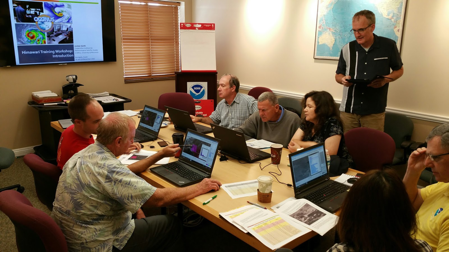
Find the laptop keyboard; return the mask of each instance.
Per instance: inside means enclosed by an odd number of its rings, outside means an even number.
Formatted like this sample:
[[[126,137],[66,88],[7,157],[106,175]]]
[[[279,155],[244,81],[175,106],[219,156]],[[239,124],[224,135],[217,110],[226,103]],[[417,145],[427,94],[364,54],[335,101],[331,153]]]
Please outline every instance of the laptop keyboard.
[[[307,199],[316,204],[318,204],[333,197],[334,196],[343,192],[349,189],[350,187],[346,185],[340,183],[332,182],[324,187],[304,197],[306,199]]]
[[[249,151],[249,153],[251,160],[254,160],[260,157],[261,157],[261,156],[253,152]]]
[[[139,142],[141,140],[145,140],[152,139],[152,136],[146,135],[141,132],[136,131],[135,134],[134,140],[135,142]]]
[[[173,172],[183,177],[192,181],[193,181],[204,178],[205,177],[195,172],[184,167],[182,164],[178,163],[170,163],[165,165],[164,166],[164,167]]]

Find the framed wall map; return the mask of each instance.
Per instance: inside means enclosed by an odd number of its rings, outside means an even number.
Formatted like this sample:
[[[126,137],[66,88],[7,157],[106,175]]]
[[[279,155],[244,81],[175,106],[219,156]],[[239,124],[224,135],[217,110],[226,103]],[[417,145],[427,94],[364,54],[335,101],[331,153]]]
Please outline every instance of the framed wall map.
[[[325,59],[338,60],[341,48],[347,43],[355,39],[354,34],[350,31],[352,28],[352,18],[355,13],[361,10],[370,10],[376,15],[376,26],[374,32],[376,35],[390,38],[396,42],[400,52],[406,5],[406,0],[318,0],[318,5],[314,57],[316,59]]]

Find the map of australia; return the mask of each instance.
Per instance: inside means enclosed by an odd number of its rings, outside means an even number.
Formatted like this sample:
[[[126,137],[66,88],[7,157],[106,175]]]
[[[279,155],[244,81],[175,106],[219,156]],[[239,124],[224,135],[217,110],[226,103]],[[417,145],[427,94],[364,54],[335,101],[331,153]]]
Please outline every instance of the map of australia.
[[[376,16],[376,25],[374,33],[379,36],[387,37],[395,41],[399,46],[401,42],[406,0],[370,0],[366,1],[354,0],[319,0],[316,34],[315,51],[315,58],[328,59],[338,59],[342,47],[354,39],[354,35],[350,31],[352,28],[352,18],[355,13],[361,10],[371,10]]]

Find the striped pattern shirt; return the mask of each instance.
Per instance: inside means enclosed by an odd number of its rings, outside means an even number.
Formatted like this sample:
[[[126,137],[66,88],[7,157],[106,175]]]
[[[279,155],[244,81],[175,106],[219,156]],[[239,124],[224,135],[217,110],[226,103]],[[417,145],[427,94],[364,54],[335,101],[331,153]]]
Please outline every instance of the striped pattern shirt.
[[[365,49],[355,41],[348,43],[342,48],[336,73],[350,76],[354,79],[363,79],[370,80],[377,75],[387,75],[391,73],[391,70],[399,70],[403,64],[395,42],[390,39],[378,36],[374,34],[374,44],[367,50]],[[380,88],[373,88],[369,87],[365,84],[354,84],[350,87],[344,86],[342,101],[340,105],[340,111],[362,115],[372,114],[385,112],[389,83]],[[354,72],[351,71],[351,64],[354,68]]]
[[[236,96],[231,104],[226,103],[225,99],[221,100],[218,104],[215,111],[210,115],[210,119],[215,123],[220,125],[220,126],[232,129],[241,126],[254,112],[258,111],[257,102],[253,97],[245,94],[237,93]]]

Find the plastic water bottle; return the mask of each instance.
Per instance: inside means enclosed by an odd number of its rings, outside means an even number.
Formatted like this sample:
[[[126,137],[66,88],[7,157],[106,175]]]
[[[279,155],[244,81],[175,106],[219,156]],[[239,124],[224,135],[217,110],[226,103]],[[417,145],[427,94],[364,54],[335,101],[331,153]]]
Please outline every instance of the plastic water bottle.
[[[329,154],[327,149],[325,150],[326,154],[327,166],[329,172],[330,169],[330,162],[331,158]]]

